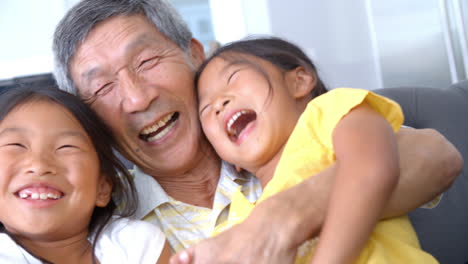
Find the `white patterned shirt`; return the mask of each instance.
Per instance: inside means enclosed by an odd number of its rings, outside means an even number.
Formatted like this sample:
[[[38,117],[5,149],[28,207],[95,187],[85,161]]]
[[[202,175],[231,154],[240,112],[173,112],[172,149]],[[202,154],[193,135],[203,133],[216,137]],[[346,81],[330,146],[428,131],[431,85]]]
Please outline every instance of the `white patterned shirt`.
[[[140,204],[136,214],[137,218],[157,225],[165,234],[173,252],[178,252],[195,244],[201,240],[210,237],[213,231],[215,226],[226,220],[232,195],[237,188],[240,188],[248,200],[252,202],[256,201],[262,192],[261,186],[257,178],[251,174],[247,173],[238,174],[232,166],[225,162],[222,163],[219,180],[215,195],[212,209],[188,204],[175,200],[167,194],[154,178],[146,174],[136,167],[131,173],[135,176],[134,180]]]

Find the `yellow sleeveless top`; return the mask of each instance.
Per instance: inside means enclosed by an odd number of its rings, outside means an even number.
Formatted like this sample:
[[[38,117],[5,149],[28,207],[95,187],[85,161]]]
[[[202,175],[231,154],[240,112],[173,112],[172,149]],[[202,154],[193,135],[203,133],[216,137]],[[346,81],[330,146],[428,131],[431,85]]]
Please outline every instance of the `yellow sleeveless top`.
[[[335,162],[335,157],[332,142],[333,130],[340,120],[355,107],[365,102],[388,121],[396,132],[403,123],[403,116],[400,106],[389,99],[380,96],[366,90],[347,88],[337,88],[313,99],[308,105],[298,122],[286,145],[273,177],[264,190],[257,203],[281,191],[289,188],[316,174],[325,169]],[[365,247],[355,263],[390,264],[400,263],[425,264],[439,263],[432,256],[421,249],[415,232],[407,216],[403,216],[378,222]],[[214,235],[244,220],[250,213],[255,205],[249,202],[238,189],[232,198],[228,220],[215,228]],[[299,248],[295,263],[309,263],[313,254],[316,238],[305,243]]]

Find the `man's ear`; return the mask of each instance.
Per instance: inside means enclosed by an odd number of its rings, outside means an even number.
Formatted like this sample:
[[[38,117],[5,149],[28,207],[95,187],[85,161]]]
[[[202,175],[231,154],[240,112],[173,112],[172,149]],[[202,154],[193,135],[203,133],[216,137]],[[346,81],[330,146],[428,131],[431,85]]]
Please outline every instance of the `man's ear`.
[[[112,189],[112,184],[106,175],[102,174],[99,179],[96,200],[96,206],[99,207],[105,207],[109,203],[111,199]]]
[[[290,91],[294,98],[301,99],[305,97],[310,95],[312,91],[315,87],[317,82],[316,76],[313,72],[307,71],[303,66],[299,66],[294,69],[287,72],[286,75],[287,80],[289,83]]]
[[[190,42],[190,53],[192,61],[195,67],[198,68],[205,59],[205,55],[203,46],[197,39],[193,38],[192,38]]]

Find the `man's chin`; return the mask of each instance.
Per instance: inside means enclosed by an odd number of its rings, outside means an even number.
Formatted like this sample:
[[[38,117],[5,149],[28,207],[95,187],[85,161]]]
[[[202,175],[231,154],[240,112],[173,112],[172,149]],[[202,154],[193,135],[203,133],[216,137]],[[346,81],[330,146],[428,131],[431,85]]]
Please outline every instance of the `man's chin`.
[[[154,174],[177,174],[182,171],[186,171],[191,169],[191,167],[196,167],[197,165],[198,155],[204,155],[199,151],[191,150],[187,148],[180,148],[183,149],[178,151],[175,149],[165,149],[165,151],[159,150],[155,152],[136,152],[137,156],[133,159],[135,164],[142,169],[146,171],[150,171]]]

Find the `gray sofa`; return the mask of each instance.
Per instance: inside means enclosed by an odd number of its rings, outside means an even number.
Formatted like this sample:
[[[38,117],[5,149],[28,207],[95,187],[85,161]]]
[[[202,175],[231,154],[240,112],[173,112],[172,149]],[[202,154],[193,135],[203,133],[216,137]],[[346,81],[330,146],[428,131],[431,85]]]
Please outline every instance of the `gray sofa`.
[[[453,143],[461,153],[466,163],[468,163],[468,81],[464,81],[443,89],[406,87],[379,89],[374,91],[395,100],[401,105],[405,115],[405,125],[417,128],[433,128],[437,130]],[[410,218],[419,236],[422,247],[436,257],[441,264],[468,264],[468,176],[465,168],[461,174],[445,193],[439,205],[432,210],[418,209],[410,213]]]

